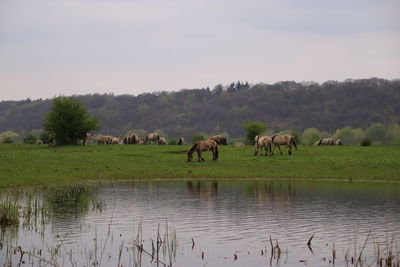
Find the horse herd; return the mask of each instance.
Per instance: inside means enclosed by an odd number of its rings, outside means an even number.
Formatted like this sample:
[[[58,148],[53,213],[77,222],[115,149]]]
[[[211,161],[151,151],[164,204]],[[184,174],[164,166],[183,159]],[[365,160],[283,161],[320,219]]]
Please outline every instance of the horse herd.
[[[265,156],[270,156],[274,155],[275,148],[278,148],[281,155],[283,154],[280,146],[286,146],[288,149],[288,154],[291,155],[293,146],[297,152],[297,145],[294,136],[289,134],[277,135],[276,134],[271,136],[256,136],[254,140],[255,141],[254,152],[255,157],[259,152],[262,156],[264,151]],[[213,154],[213,159],[214,161],[218,159],[218,145],[220,144],[227,145],[226,138],[216,135],[218,136],[211,136],[208,140],[204,141],[198,141],[194,143],[187,153],[187,159],[189,162],[192,160],[194,152],[197,152],[198,157],[198,161],[204,161],[204,158],[200,155],[204,151],[211,151]],[[340,146],[344,144],[341,139],[333,140],[333,138],[323,138],[314,143],[314,146],[331,145],[338,145]]]
[[[292,148],[293,146],[297,152],[297,145],[294,136],[289,134],[275,135],[277,134],[270,136],[256,136],[254,140],[255,141],[254,150],[254,156],[257,156],[258,152],[261,155],[270,156],[274,155],[275,148],[278,148],[281,155],[283,154],[280,146],[286,146],[288,149],[288,154],[292,155]],[[165,145],[167,140],[158,133],[151,133],[147,134],[144,140],[141,140],[135,132],[127,136],[114,137],[106,135],[92,135],[88,134],[84,143],[88,143],[96,138],[99,145],[106,144],[153,144]],[[197,152],[198,161],[206,161],[202,156],[202,151],[211,151],[213,154],[213,161],[217,160],[219,155],[218,150],[218,145],[227,145],[227,139],[224,137],[219,135],[209,136],[208,140],[203,140],[195,142],[190,148],[187,153],[187,161],[191,161],[193,158],[193,153]],[[333,145],[344,145],[341,139],[334,140],[333,138],[321,138],[313,144],[314,146]],[[180,137],[177,142],[178,145],[183,145],[184,141],[183,137]]]
[[[137,134],[136,133],[132,133],[131,135],[125,136],[116,137],[105,135],[101,135],[97,137],[97,144],[99,145],[112,144],[150,144],[154,143],[156,144],[163,145],[167,144],[166,140],[163,136],[162,138],[159,133],[151,133],[147,134],[144,140],[141,140]],[[91,141],[95,139],[96,135],[92,135],[88,134],[86,138],[86,143],[90,143]],[[184,141],[183,137],[180,137],[177,142],[178,145],[183,145]]]

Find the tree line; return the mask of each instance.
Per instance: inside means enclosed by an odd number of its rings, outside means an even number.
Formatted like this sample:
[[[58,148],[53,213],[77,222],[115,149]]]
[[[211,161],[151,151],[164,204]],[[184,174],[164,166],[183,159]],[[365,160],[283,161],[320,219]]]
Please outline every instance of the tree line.
[[[359,140],[363,132],[374,123],[381,123],[387,132],[397,132],[396,127],[400,122],[400,81],[372,78],[359,80],[329,81],[324,83],[287,81],[270,84],[263,83],[252,85],[246,82],[237,82],[224,86],[219,84],[213,88],[189,89],[172,92],[145,93],[136,96],[130,95],[94,94],[71,97],[82,102],[91,116],[98,117],[101,127],[97,132],[116,136],[123,135],[133,131],[140,133],[157,131],[170,138],[183,136],[187,141],[197,134],[226,134],[232,139],[242,138],[247,134],[243,124],[248,121],[258,121],[268,124],[268,130],[275,133],[290,130],[296,132],[306,144],[308,129],[315,128],[322,137],[326,134],[353,136],[348,140]],[[30,133],[37,136],[42,129],[46,114],[51,110],[53,100],[28,100],[21,101],[0,101],[0,133],[9,131],[20,134],[21,139]],[[389,143],[391,138],[385,137],[384,143]]]

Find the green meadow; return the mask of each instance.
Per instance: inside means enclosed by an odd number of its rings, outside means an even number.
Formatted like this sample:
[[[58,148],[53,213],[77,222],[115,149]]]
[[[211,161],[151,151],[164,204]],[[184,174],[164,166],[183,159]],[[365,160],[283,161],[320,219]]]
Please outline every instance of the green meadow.
[[[290,156],[287,155],[287,149],[283,149],[284,155],[280,156],[277,149],[273,157],[254,156],[252,146],[243,147],[219,146],[219,157],[218,161],[212,161],[212,152],[202,152],[206,162],[198,162],[196,153],[192,162],[187,162],[186,152],[190,145],[181,146],[167,145],[163,146],[153,145],[100,145],[50,147],[43,145],[9,145],[1,144],[0,149],[0,187],[23,185],[50,185],[60,183],[79,183],[89,181],[99,182],[112,180],[163,179],[190,179],[194,178],[227,179],[247,179],[251,178],[274,179],[307,180],[379,181],[400,181],[400,146],[372,146],[368,147],[354,146],[332,146],[318,147],[302,146]]]

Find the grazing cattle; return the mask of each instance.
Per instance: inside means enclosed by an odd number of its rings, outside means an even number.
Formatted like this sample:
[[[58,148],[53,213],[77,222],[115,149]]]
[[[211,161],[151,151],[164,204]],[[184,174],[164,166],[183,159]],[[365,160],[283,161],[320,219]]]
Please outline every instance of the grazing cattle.
[[[343,145],[343,141],[341,139],[337,139],[335,143],[335,145],[342,146]]]
[[[278,147],[279,151],[282,156],[282,152],[280,148],[280,145],[285,145],[289,148],[288,150],[288,154],[290,155],[292,154],[291,149],[292,151],[292,146],[294,146],[297,152],[297,146],[296,144],[293,136],[289,134],[285,134],[287,135],[274,135],[271,137],[272,141],[273,146],[274,144],[274,150],[273,148],[272,154],[273,156],[275,148]]]
[[[272,138],[269,136],[257,136],[257,138],[255,140],[254,154],[256,157],[258,153],[260,150],[260,155],[262,155],[263,148],[265,151],[265,156],[268,156],[268,151],[271,156],[272,148]]]
[[[334,143],[333,138],[324,138],[319,140],[318,146],[325,145],[334,145]]]
[[[211,140],[208,140],[204,141],[199,141],[195,142],[193,146],[191,147],[187,153],[187,161],[189,162],[192,160],[194,151],[196,151],[198,156],[198,161],[205,161],[203,157],[201,155],[202,151],[212,151],[213,153],[213,161],[217,160],[219,155],[218,154],[218,145],[215,141]]]
[[[183,145],[184,143],[184,138],[182,137],[180,137],[177,142],[177,145]]]
[[[158,143],[160,145],[166,145],[166,139],[164,137],[160,137]]]
[[[213,135],[215,136],[211,136],[207,139],[215,141],[218,145],[227,145],[227,141],[225,137],[218,135]]]
[[[155,143],[155,144],[159,143],[160,136],[159,133],[149,133],[146,137],[146,143],[148,144],[152,142],[153,140]]]

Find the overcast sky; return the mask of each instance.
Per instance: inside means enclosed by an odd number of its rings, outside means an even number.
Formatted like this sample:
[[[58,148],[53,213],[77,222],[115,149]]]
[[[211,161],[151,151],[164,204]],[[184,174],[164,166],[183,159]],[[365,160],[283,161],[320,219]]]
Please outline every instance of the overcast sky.
[[[273,83],[284,80],[323,82],[327,80],[338,80],[377,77],[391,79],[400,78],[400,0],[394,0],[239,0],[34,0],[0,0],[0,100],[51,98],[58,95],[87,94],[91,93],[138,94],[144,92],[179,90],[185,88],[214,87],[218,83],[227,84],[239,80],[254,83]]]

